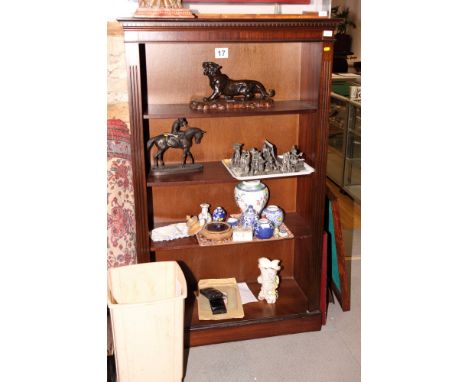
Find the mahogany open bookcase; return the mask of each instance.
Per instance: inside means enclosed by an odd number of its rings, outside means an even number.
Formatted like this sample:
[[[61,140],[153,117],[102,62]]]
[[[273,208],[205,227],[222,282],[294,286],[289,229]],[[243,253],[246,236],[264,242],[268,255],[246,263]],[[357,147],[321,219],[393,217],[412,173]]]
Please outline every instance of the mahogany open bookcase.
[[[128,78],[138,262],[176,260],[184,271],[189,290],[186,302],[185,325],[186,346],[192,346],[316,330],[321,328],[320,296],[322,238],[324,215],[328,118],[333,50],[333,31],[338,20],[326,18],[273,18],[268,19],[199,18],[189,19],[149,19],[127,18],[119,19],[124,31]],[[203,202],[210,203],[211,207],[221,206],[229,213],[240,212],[234,201],[234,187],[239,181],[231,177],[220,161],[231,157],[234,143],[244,143],[244,148],[261,147],[265,139],[276,145],[279,154],[288,151],[296,144],[308,163],[315,171],[309,175],[263,179],[270,192],[268,204],[279,205],[285,212],[285,222],[295,238],[280,240],[247,242],[221,246],[199,246],[195,237],[153,243],[150,238],[151,230],[158,226],[185,221],[185,215],[197,215]],[[214,321],[199,321],[195,293],[199,279],[235,277],[238,282],[246,282],[256,296],[260,290],[258,262],[259,257],[281,260],[279,297],[275,305],[261,301],[243,305],[245,318]],[[274,106],[265,109],[204,112],[190,110],[190,99],[211,95],[208,78],[202,74],[204,61],[216,61],[231,78],[246,78],[258,80],[268,89],[275,89]],[[196,162],[205,164],[202,172],[156,178],[151,175],[152,158],[145,145],[149,138],[171,130],[172,121],[180,117],[186,117],[190,125],[207,131],[200,145],[194,144],[191,149]],[[165,155],[165,163],[181,162],[181,150],[168,150]],[[215,59],[215,48],[228,48],[228,59]]]

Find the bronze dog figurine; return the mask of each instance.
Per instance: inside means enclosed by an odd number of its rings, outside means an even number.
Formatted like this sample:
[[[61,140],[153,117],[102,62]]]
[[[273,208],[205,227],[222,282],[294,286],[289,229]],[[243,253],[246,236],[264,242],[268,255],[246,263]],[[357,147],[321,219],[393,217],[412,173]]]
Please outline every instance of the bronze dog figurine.
[[[268,99],[276,94],[274,90],[267,91],[264,86],[264,85],[257,81],[251,80],[233,80],[221,72],[221,66],[213,62],[203,62],[203,74],[209,77],[210,85],[214,92],[209,97],[205,97],[203,101],[211,101],[223,96],[227,100],[231,100],[236,96],[242,96],[244,100],[249,100],[254,98],[256,94],[260,94],[262,99]]]

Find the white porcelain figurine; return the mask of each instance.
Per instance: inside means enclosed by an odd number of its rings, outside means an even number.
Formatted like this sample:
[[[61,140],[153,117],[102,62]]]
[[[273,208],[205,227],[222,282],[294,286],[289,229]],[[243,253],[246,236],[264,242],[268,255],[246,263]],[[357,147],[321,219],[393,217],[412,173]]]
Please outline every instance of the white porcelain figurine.
[[[262,285],[258,297],[259,300],[266,300],[270,304],[275,303],[278,297],[278,293],[277,289],[279,284],[279,278],[277,274],[281,267],[279,264],[279,260],[270,260],[264,257],[258,259],[258,266],[260,270],[261,274],[257,279],[258,283]]]
[[[212,221],[212,217],[208,210],[210,205],[211,204],[205,203],[203,203],[199,205],[202,209],[199,215],[198,216],[198,220],[201,221],[203,220],[205,223],[209,223]]]

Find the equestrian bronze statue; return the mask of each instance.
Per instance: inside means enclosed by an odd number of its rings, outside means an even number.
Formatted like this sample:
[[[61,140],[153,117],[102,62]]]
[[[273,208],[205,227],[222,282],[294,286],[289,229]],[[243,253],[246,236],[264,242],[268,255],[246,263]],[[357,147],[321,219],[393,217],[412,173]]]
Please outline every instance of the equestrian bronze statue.
[[[154,159],[154,166],[152,171],[156,173],[167,173],[198,171],[202,168],[202,165],[195,165],[195,160],[190,150],[195,139],[195,143],[200,144],[204,134],[206,132],[199,128],[195,127],[188,127],[184,130],[181,128],[188,126],[187,118],[178,118],[172,125],[171,133],[163,133],[149,139],[147,143],[147,150],[149,151],[153,145],[156,146],[157,150],[153,157]],[[165,166],[163,155],[170,148],[183,149],[182,161],[182,165],[172,166]],[[192,165],[186,165],[187,157],[191,157]]]

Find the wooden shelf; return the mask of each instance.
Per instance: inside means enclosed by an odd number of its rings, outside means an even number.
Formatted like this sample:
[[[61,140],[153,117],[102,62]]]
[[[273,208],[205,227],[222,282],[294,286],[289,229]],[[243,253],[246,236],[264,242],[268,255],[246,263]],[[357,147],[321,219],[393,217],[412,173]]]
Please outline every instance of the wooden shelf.
[[[203,162],[204,167],[202,172],[186,173],[166,175],[156,177],[151,172],[148,175],[147,187],[157,186],[161,187],[168,186],[178,186],[188,184],[194,185],[195,184],[231,183],[240,182],[232,177],[221,162],[220,160],[215,162]]]
[[[270,108],[248,109],[240,109],[225,111],[209,111],[207,112],[191,110],[188,104],[150,104],[142,116],[146,119],[154,119],[177,118],[183,116],[187,118],[217,118],[251,116],[285,114],[291,114],[313,112],[317,111],[317,106],[310,102],[298,100],[289,100],[285,101],[275,101],[274,105]]]
[[[204,168],[201,172],[173,174],[160,176],[156,176],[150,172],[147,178],[147,186],[152,187],[156,186],[158,187],[181,186],[188,184],[192,185],[201,184],[230,183],[238,183],[240,181],[232,177],[221,161],[217,161],[213,162],[203,162]],[[266,180],[297,177],[297,175],[290,175],[288,176],[273,178],[269,178]],[[313,176],[313,174],[302,175],[300,176]]]
[[[307,310],[307,300],[304,294],[294,279],[282,280],[278,289],[279,297],[275,304],[269,304],[264,301],[254,302],[243,305],[245,317],[241,319],[213,320],[198,320],[198,305],[196,299],[189,299],[187,303],[187,311],[192,311],[191,315],[186,314],[186,317],[191,318],[191,323],[186,322],[186,327],[190,327],[191,330],[197,329],[208,328],[215,326],[237,325],[242,321],[246,322],[260,320],[274,320],[286,316],[304,314]],[[253,294],[257,297],[260,290],[260,284],[252,282],[247,283]]]
[[[320,312],[308,313],[308,308],[307,299],[300,287],[294,279],[282,279],[278,289],[279,297],[275,304],[269,304],[265,301],[254,302],[243,305],[244,313],[244,317],[240,319],[214,320],[199,320],[198,315],[198,306],[196,298],[192,294],[186,301],[184,326],[190,347],[204,344],[205,342],[212,343],[230,340],[230,335],[238,339],[240,329],[249,334],[247,327],[252,326],[251,332],[255,332],[255,337],[259,336],[257,325],[261,324],[264,325],[269,323],[274,326],[275,330],[280,332],[274,334],[281,334],[281,325],[295,319],[303,324],[295,327],[296,332],[304,331],[304,324],[310,326],[316,319]],[[253,294],[257,297],[260,290],[260,284],[253,282],[247,282],[247,283]],[[270,331],[265,331],[262,336],[268,336],[273,334]],[[245,339],[250,337],[247,333]],[[216,339],[212,337],[220,337]]]
[[[190,237],[182,238],[170,241],[154,242],[150,241],[151,251],[170,250],[177,250],[182,249],[189,250],[195,247],[198,248],[213,248],[211,247],[200,247],[195,236]],[[312,228],[301,216],[296,213],[287,213],[285,216],[285,223],[294,235],[294,238],[304,238],[310,236],[312,233]],[[155,224],[158,227],[173,223],[175,222],[163,223]],[[255,243],[260,244],[264,242],[260,240],[246,242],[249,243]],[[241,242],[235,245],[240,245],[245,244],[245,242]],[[292,240],[290,239],[281,239],[284,240]]]

